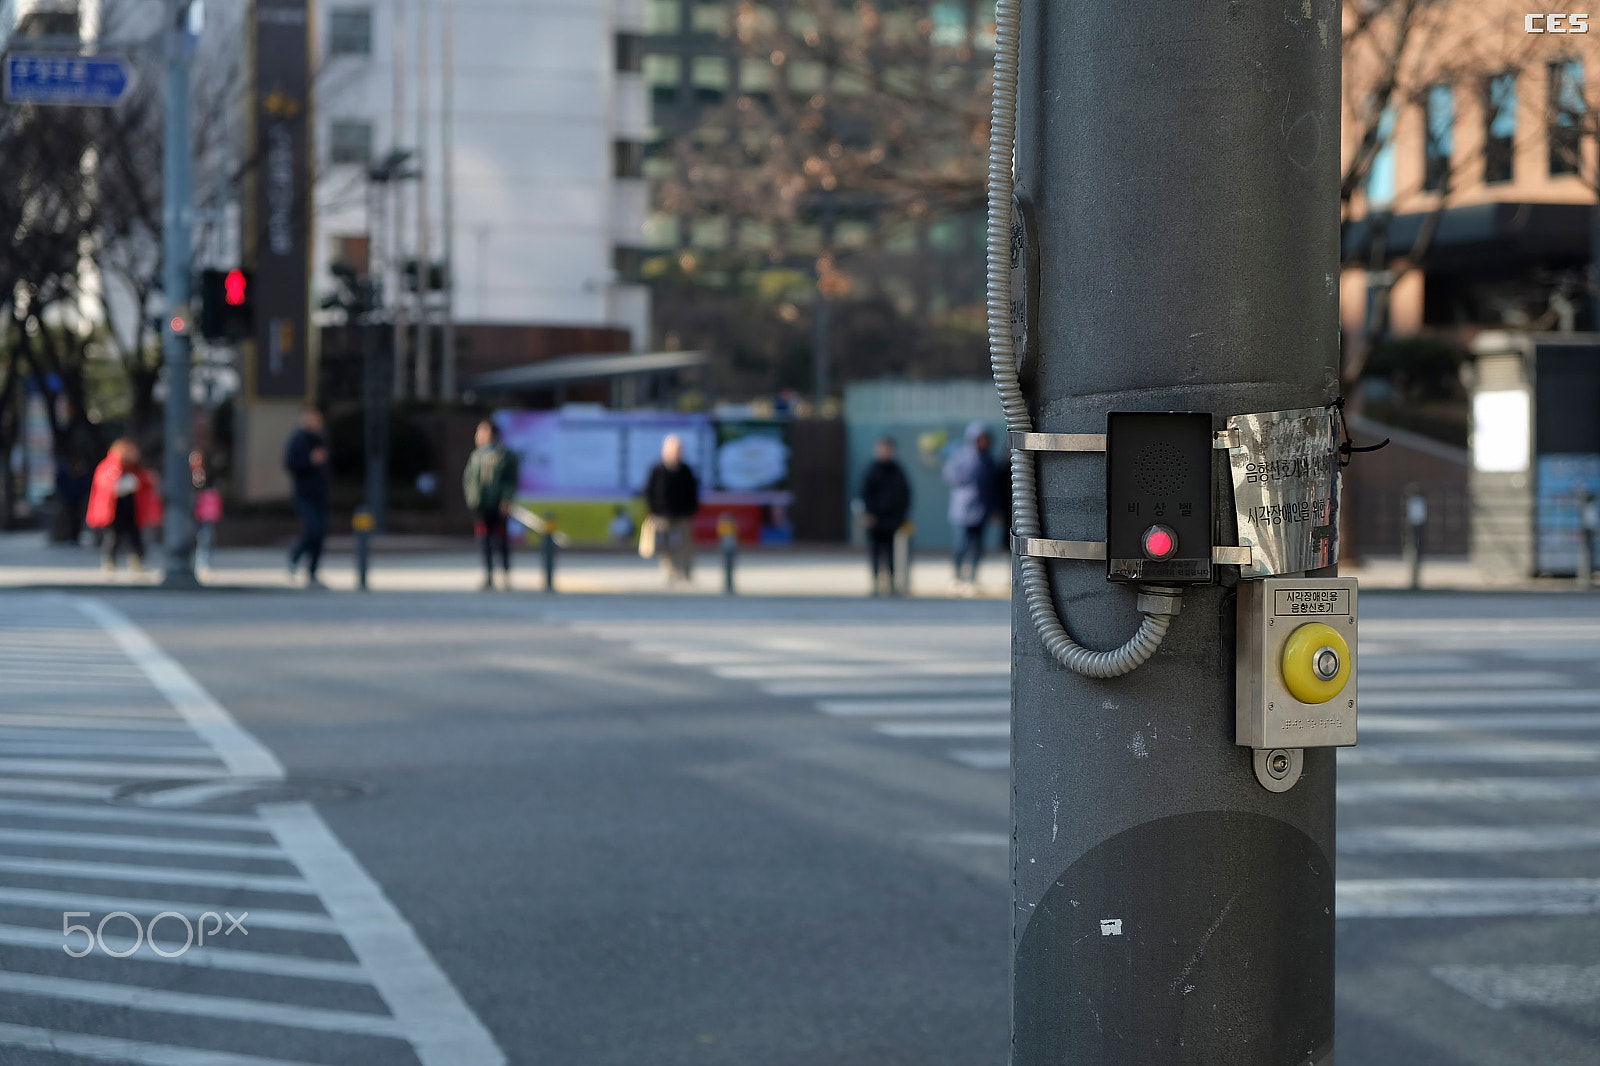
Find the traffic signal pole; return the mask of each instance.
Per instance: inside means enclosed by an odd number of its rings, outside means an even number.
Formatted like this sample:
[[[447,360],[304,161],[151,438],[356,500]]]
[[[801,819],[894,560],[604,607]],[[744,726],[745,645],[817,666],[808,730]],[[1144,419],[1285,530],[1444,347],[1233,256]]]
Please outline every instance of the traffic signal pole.
[[[1337,323],[1340,29],[1338,3],[1173,5],[1152,0],[1077,4],[1000,0],[995,137],[991,153],[990,336],[1009,428],[1061,434],[1106,433],[1108,412],[1208,412],[1218,430],[1230,415],[1322,407],[1338,392]],[[1235,737],[1235,590],[1225,583],[1188,588],[1180,600],[1108,583],[1105,563],[1018,557],[1014,587],[1012,695],[1013,938],[1012,945],[1013,1066],[1156,1066],[1214,1062],[1240,1066],[1329,1066],[1333,1059],[1334,751],[1307,747],[1301,780],[1287,792],[1267,791]],[[1105,536],[1106,474],[1103,455],[1013,452],[1017,535],[1089,542]],[[1214,469],[1218,545],[1236,544],[1225,451]],[[1013,228],[1011,101],[1015,101],[1015,188],[1020,226]],[[1010,281],[1013,258],[1028,287]]]
[[[193,489],[189,464],[192,442],[191,383],[191,336],[197,325],[190,303],[191,237],[193,218],[190,119],[190,68],[194,38],[187,25],[191,0],[168,0],[163,176],[163,287],[167,312],[163,329],[163,359],[166,388],[164,419],[163,518],[164,586],[183,588],[197,585],[193,564]]]

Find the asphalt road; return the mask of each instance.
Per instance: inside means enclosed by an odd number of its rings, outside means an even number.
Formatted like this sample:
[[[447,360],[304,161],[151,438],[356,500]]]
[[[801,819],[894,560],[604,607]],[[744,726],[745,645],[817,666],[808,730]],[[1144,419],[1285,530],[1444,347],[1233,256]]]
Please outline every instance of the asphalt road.
[[[1005,703],[1009,605],[991,601],[869,601],[423,594],[124,593],[102,596],[117,615],[31,592],[0,597],[0,849],[0,1064],[127,1061],[237,1066],[492,1062],[487,1037],[514,1063],[966,1066],[1005,1062],[1008,886]],[[1339,1059],[1368,1066],[1593,1066],[1600,1061],[1600,741],[1600,603],[1567,596],[1370,596],[1363,602],[1363,744],[1341,760]],[[252,930],[200,957],[66,958],[56,916],[64,910],[136,910],[140,900],[250,909]],[[159,782],[229,777],[274,763],[319,787],[257,809],[223,789],[162,790]],[[104,801],[129,779],[155,783],[140,803]],[[116,918],[104,934],[118,950],[133,919]]]

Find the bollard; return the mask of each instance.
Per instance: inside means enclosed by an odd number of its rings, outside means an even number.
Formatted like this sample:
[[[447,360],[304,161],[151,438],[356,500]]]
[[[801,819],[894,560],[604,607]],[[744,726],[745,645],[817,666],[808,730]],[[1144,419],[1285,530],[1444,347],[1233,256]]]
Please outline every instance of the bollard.
[[[1427,519],[1427,500],[1415,486],[1410,486],[1406,491],[1403,528],[1403,557],[1409,569],[1409,588],[1414,591],[1420,589],[1420,575],[1423,547],[1423,528]]]
[[[909,521],[904,523],[896,531],[893,544],[895,579],[891,584],[890,595],[903,596],[910,596],[911,588],[912,538],[915,531],[915,525]]]
[[[548,593],[555,593],[555,575],[557,548],[557,522],[553,512],[546,512],[543,519],[541,550],[544,573],[544,590]]]
[[[725,513],[718,517],[716,529],[720,541],[723,557],[724,581],[724,594],[732,595],[736,593],[735,582],[735,572],[738,547],[737,526],[732,516]]]
[[[356,578],[358,591],[368,591],[368,573],[370,557],[370,539],[375,523],[372,511],[368,507],[362,506],[355,511],[352,518],[352,529],[354,534]]]
[[[1577,569],[1577,584],[1580,591],[1592,590],[1595,560],[1595,537],[1600,528],[1600,501],[1593,493],[1585,491],[1580,498],[1579,533],[1579,547]]]

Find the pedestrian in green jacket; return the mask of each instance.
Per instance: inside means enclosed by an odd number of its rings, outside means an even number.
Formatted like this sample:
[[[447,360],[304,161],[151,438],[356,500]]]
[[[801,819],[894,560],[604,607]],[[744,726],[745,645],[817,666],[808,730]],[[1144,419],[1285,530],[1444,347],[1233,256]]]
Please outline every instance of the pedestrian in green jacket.
[[[463,489],[466,503],[474,514],[476,534],[482,554],[485,572],[482,588],[487,591],[494,588],[494,556],[497,547],[501,559],[505,588],[510,589],[510,544],[507,525],[508,515],[519,484],[519,457],[501,441],[498,427],[487,419],[477,426],[474,451],[470,455],[463,474]]]

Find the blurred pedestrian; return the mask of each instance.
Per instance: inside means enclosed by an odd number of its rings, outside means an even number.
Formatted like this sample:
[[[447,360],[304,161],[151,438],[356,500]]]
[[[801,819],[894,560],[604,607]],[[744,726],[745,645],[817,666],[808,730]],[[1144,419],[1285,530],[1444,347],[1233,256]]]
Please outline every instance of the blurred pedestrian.
[[[470,455],[463,474],[463,490],[466,503],[474,515],[474,529],[479,543],[484,568],[483,591],[494,590],[494,557],[497,550],[500,556],[505,588],[511,589],[508,518],[519,483],[519,457],[502,442],[499,428],[491,420],[484,420],[477,426],[474,451]]]
[[[660,555],[669,581],[690,581],[692,576],[693,552],[691,522],[699,507],[699,485],[695,472],[682,458],[683,444],[678,434],[669,434],[663,442],[660,462],[652,469],[646,485],[645,498],[649,519],[641,536],[654,538],[653,553]]]
[[[118,557],[127,552],[130,571],[143,572],[145,549],[142,530],[162,523],[162,504],[153,475],[143,464],[140,450],[131,439],[121,438],[113,442],[106,456],[95,468],[88,501],[87,520],[89,527],[109,532],[104,539],[103,569],[110,573],[116,571]]]
[[[217,524],[222,519],[223,503],[220,491],[210,484],[203,452],[196,450],[191,452],[189,460],[192,486],[195,491],[195,509],[196,531],[195,566],[197,570],[208,571],[212,569]]]
[[[101,454],[93,426],[69,404],[66,413],[67,424],[55,449],[56,468],[55,477],[56,514],[52,525],[51,540],[61,543],[78,544],[86,522],[85,514],[97,458]]]
[[[306,561],[306,588],[323,587],[317,575],[328,525],[328,503],[330,482],[329,449],[324,433],[324,418],[314,405],[308,404],[302,408],[298,427],[285,445],[284,464],[292,479],[292,499],[295,512],[301,524],[301,535],[290,550],[287,566],[290,581],[297,580],[301,558]]]
[[[997,465],[990,452],[993,436],[982,422],[973,422],[966,428],[963,445],[951,455],[943,470],[943,477],[950,490],[949,515],[955,542],[953,557],[955,582],[958,589],[970,594],[976,587],[978,567],[983,555],[985,526],[995,511],[994,502],[997,479]],[[965,576],[962,571],[965,563],[969,568]]]
[[[860,492],[866,529],[873,586],[872,595],[878,597],[884,590],[880,575],[887,577],[887,592],[893,596],[896,590],[894,548],[896,534],[905,522],[911,506],[911,490],[903,469],[896,459],[895,441],[885,435],[874,444],[874,460],[865,473]]]
[[[1008,553],[1011,545],[1012,505],[1012,471],[1009,449],[1002,447],[994,463],[994,477],[991,488],[991,517],[1000,530],[1000,549]]]

